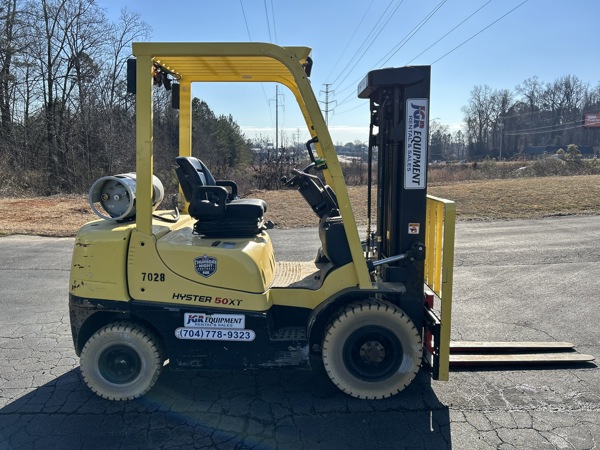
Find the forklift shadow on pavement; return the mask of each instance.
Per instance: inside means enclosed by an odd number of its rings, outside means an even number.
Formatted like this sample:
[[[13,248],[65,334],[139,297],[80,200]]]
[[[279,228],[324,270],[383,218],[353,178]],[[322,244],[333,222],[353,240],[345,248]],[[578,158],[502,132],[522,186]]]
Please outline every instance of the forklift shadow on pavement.
[[[342,448],[353,449],[373,448],[375,442],[379,448],[451,448],[451,431],[448,407],[439,402],[429,383],[429,376],[423,373],[404,391],[404,395],[376,401],[355,399],[340,392],[327,377],[315,371],[293,369],[271,370],[185,371],[165,370],[152,391],[145,396],[128,402],[114,402],[100,398],[86,388],[78,367],[32,391],[0,409],[0,448],[30,448],[41,446],[48,448],[129,448],[153,448],[167,446],[194,445],[206,448],[290,448],[294,447],[332,449]]]

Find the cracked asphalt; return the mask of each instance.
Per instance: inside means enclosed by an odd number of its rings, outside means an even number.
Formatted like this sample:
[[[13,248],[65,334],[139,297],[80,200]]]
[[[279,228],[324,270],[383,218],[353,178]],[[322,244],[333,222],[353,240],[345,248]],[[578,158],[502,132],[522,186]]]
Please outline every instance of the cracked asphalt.
[[[452,371],[450,382],[430,382],[423,374],[398,397],[381,401],[365,401],[346,397],[331,384],[324,373],[289,369],[233,372],[178,372],[165,370],[153,390],[143,398],[130,402],[109,402],[94,396],[83,383],[71,342],[67,305],[69,269],[73,240],[11,235],[0,240],[0,449],[139,449],[166,448],[243,449],[379,449],[423,448],[436,449],[594,449],[600,447],[600,369],[594,364],[567,367],[486,369]],[[600,216],[552,218],[534,221],[462,222],[457,225],[453,320],[453,340],[570,341],[583,353],[600,356]],[[314,230],[272,231],[278,259],[311,258],[316,246]]]

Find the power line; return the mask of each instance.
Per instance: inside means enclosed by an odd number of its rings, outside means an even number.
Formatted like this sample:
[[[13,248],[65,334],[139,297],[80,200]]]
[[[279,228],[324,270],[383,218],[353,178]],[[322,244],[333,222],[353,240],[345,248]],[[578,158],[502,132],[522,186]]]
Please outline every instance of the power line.
[[[335,69],[348,48],[350,44],[354,38],[356,34],[361,27],[364,20],[374,1],[375,0],[371,0],[371,1],[365,12],[362,17],[357,27],[355,27],[354,31],[351,37],[348,41],[344,49],[341,53],[337,60],[332,67],[330,71],[330,72],[325,79],[329,79]]]
[[[443,5],[447,0],[442,0],[434,9],[430,11],[426,17],[418,24],[407,34],[382,58],[375,64],[375,66],[380,65],[380,67],[384,64],[413,37],[433,16]],[[340,93],[346,91],[357,84],[363,77],[357,79],[352,83],[345,88],[340,91]],[[352,91],[348,96],[343,99],[338,105],[339,106],[346,103],[353,97]],[[383,60],[387,57],[388,57],[384,62]]]
[[[346,110],[342,111],[336,114],[340,115],[343,114],[344,114],[359,108],[360,107],[365,106],[365,105],[364,101],[356,106]]]
[[[505,17],[510,14],[528,1],[529,0],[524,0],[524,1],[494,21],[488,25],[454,48],[430,64],[432,65],[436,63],[450,54],[486,30]]]
[[[430,20],[439,10],[446,2],[448,0],[442,0],[429,14],[426,18],[421,21],[407,36],[404,42],[401,41],[396,47],[387,59],[381,63],[379,61],[376,65],[381,64],[380,67],[387,63],[407,42]],[[388,55],[386,54],[384,58]]]
[[[488,1],[462,21],[449,31],[420,53],[412,59],[405,64],[408,65],[413,61],[426,52],[446,37],[458,28],[486,6],[494,0],[488,0]]]
[[[407,43],[409,39],[413,37],[416,33],[439,9],[446,0],[437,5],[431,13],[406,36],[391,50],[392,54],[382,63],[381,60],[375,65],[381,64],[380,67],[389,61],[394,54]],[[524,1],[473,35],[432,63],[430,64],[432,65],[445,57],[480,34],[527,2],[529,0],[524,0]],[[442,39],[472,16],[489,3],[489,1],[468,17],[465,19],[449,32],[433,44],[432,46],[438,43]],[[351,93],[337,105],[343,105],[349,101],[353,94]],[[353,85],[351,85],[340,91],[343,92]],[[423,52],[416,57],[419,56],[430,48],[431,46]],[[361,80],[357,79],[354,84]],[[384,56],[385,59],[390,52]]]
[[[247,32],[249,39],[250,42],[252,42],[252,40],[248,24],[242,0],[240,0],[240,4],[242,11],[245,24]]]
[[[519,130],[504,132],[504,136],[528,135],[549,133],[566,131],[569,130],[583,127],[585,125],[583,123],[573,126],[570,127],[556,128],[568,124],[564,124],[549,126],[553,129],[541,130],[548,127],[540,127],[537,132],[536,129],[531,129],[532,131],[523,130]]]
[[[390,1],[390,2],[373,27],[358,49],[353,56],[349,58],[348,62],[340,72],[340,73],[332,83],[335,84],[340,77],[345,73],[347,78],[348,72],[345,70],[349,67],[353,60],[363,48],[368,41],[375,30],[393,3],[393,0]]]
[[[560,123],[562,124],[556,124],[543,126],[528,128],[517,130],[518,131],[533,131],[542,130],[548,128],[555,128],[558,126],[564,126],[576,124],[581,124],[582,120],[580,119],[575,121]],[[505,118],[500,118],[503,119]]]
[[[347,72],[343,79],[340,81],[340,85],[345,80],[356,67],[360,61],[367,52],[378,37],[383,31],[391,19],[402,4],[403,0],[396,6],[396,7],[388,17],[386,21],[364,51],[361,55],[355,62],[351,69]]]
[[[569,130],[583,127],[584,125],[583,124],[575,126],[566,128],[550,130],[543,131],[521,132],[505,132],[504,135],[507,136],[527,135],[538,134],[557,132],[560,132]]]
[[[273,31],[275,38],[275,43],[277,43],[278,42],[276,28],[276,22],[274,13],[273,0],[270,0],[271,5],[271,9],[273,25]]]
[[[271,123],[273,123],[273,119],[271,107],[270,103],[265,90],[264,85],[263,83],[260,83],[263,94],[265,101],[266,102],[268,107],[271,120]],[[248,24],[247,19],[243,5],[243,1],[241,0],[240,0],[240,4],[242,11],[246,28],[248,36],[250,42],[252,42],[251,34],[249,28]]]
[[[269,17],[267,5],[266,0],[263,0],[264,5],[268,31],[269,37],[269,42],[273,42],[271,34],[271,30]]]

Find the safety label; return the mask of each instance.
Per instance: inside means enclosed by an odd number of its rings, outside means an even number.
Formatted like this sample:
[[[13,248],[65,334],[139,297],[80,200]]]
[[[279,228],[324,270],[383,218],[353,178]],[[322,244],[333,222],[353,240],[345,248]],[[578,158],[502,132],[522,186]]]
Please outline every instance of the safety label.
[[[409,223],[408,226],[408,234],[415,234],[415,235],[419,234],[420,230],[420,223]]]

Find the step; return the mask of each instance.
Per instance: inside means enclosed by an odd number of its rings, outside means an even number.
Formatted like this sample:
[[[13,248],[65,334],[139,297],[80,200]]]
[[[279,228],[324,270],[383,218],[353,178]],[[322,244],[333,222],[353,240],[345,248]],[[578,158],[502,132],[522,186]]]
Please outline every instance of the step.
[[[289,340],[291,341],[306,340],[306,329],[303,327],[293,327],[285,327],[278,329],[272,339],[273,340]]]

